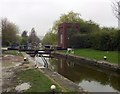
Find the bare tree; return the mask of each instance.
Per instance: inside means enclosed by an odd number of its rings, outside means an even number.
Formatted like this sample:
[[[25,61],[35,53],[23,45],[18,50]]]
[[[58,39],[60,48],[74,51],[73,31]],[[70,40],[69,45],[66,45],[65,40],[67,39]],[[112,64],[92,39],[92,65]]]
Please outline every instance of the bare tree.
[[[113,12],[118,19],[120,19],[120,1],[116,1],[112,2],[112,4]]]
[[[115,16],[118,20],[118,29],[120,29],[120,1],[114,1],[112,4],[113,12]]]

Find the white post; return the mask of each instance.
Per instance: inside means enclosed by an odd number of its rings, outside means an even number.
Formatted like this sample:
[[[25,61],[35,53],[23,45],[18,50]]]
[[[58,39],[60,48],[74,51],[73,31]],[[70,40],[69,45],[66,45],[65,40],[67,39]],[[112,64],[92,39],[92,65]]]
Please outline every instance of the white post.
[[[55,93],[56,86],[55,85],[51,85],[51,87],[50,87],[52,91],[52,94],[56,94]]]

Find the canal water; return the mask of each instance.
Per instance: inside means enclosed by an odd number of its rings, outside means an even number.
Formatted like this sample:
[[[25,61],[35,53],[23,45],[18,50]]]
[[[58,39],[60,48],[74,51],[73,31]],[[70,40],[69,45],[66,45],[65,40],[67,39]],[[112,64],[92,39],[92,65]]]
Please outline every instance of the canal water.
[[[93,67],[86,65],[85,65],[81,62],[68,59],[62,58],[47,58],[47,60],[49,64],[49,68],[57,72],[63,76],[67,78],[90,92],[119,92],[120,94],[120,74],[115,73],[107,70],[94,67]]]

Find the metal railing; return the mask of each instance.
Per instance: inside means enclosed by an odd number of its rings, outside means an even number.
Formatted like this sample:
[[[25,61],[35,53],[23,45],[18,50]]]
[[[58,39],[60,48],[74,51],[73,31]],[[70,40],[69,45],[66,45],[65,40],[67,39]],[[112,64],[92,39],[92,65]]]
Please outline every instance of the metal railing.
[[[45,58],[41,53],[40,56],[42,59],[44,63],[44,67],[48,68],[48,64],[46,59]]]
[[[39,57],[40,57],[44,64],[44,67],[48,68],[48,63],[44,56],[42,54],[38,54],[34,56],[38,58]],[[40,61],[36,60],[36,65],[39,65],[37,63]]]

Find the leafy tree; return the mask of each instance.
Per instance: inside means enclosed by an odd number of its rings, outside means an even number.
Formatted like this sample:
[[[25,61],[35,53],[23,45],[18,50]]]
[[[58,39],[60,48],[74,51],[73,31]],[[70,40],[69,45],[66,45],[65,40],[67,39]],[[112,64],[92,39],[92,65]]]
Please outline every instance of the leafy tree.
[[[27,31],[23,31],[23,33],[21,35],[21,44],[23,45],[27,45],[28,41],[28,38]]]
[[[99,25],[94,22],[90,20],[89,21],[85,21],[82,23],[80,23],[80,32],[83,33],[89,33],[96,32],[100,31]]]
[[[104,29],[100,32],[98,32],[92,33],[91,37],[91,41],[92,45],[91,44],[92,48],[100,50],[117,50],[118,48],[119,43],[118,40],[119,37],[117,36],[119,35],[118,32],[119,30],[108,31],[105,29]]]
[[[72,11],[71,11],[67,14],[62,14],[58,20],[54,22],[56,23],[53,24],[52,31],[53,33],[57,33],[58,29],[58,26],[62,23],[66,22],[67,23],[79,23],[84,21],[81,19],[80,18],[80,14],[78,13],[76,13]]]
[[[8,45],[15,43],[20,41],[17,39],[18,35],[17,36],[18,32],[18,27],[13,23],[8,21],[7,18],[3,18],[5,19],[1,19],[2,35],[2,46],[10,46]]]
[[[62,23],[66,22],[67,23],[79,23],[80,25],[80,32],[83,33],[87,33],[97,31],[99,31],[100,27],[99,29],[99,25],[94,22],[90,20],[88,21],[84,21],[84,20],[80,18],[80,14],[78,13],[76,13],[72,11],[71,11],[67,14],[62,14],[58,20],[53,24],[52,31],[53,33],[57,33],[58,29],[58,26]]]
[[[46,44],[49,45],[56,45],[57,43],[56,39],[57,41],[57,34],[51,32],[47,32],[44,37],[42,41],[42,42],[45,46]]]
[[[34,27],[33,29],[32,27],[31,32],[28,38],[28,42],[33,46],[34,49],[35,45],[37,48],[39,46],[40,40],[36,34]]]

